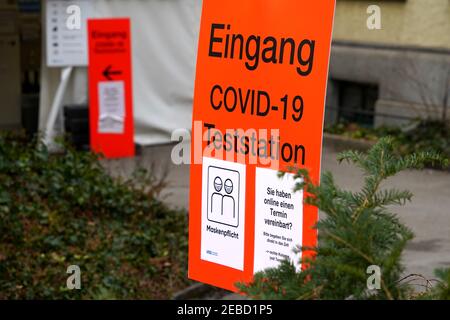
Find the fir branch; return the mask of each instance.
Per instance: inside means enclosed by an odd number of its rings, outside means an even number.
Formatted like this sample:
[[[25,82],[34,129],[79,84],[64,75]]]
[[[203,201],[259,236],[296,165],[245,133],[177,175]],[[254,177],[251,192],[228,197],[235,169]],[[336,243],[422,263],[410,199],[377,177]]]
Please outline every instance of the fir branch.
[[[305,247],[298,248],[301,252],[310,251],[315,252],[315,258],[302,258],[300,262],[309,267],[299,273],[289,261],[283,262],[279,268],[269,269],[257,274],[251,284],[238,284],[243,293],[261,299],[345,299],[349,298],[400,299],[404,297],[410,288],[400,281],[403,270],[401,255],[407,243],[413,236],[412,232],[400,222],[397,216],[387,209],[392,205],[403,205],[412,199],[413,195],[407,190],[388,189],[380,190],[383,181],[403,170],[410,169],[419,169],[428,163],[440,163],[447,166],[449,160],[434,152],[423,152],[403,157],[396,154],[392,138],[383,138],[367,152],[347,151],[339,154],[338,162],[345,161],[358,167],[363,171],[364,184],[359,192],[344,191],[336,185],[331,173],[327,172],[323,174],[321,184],[316,186],[310,178],[307,169],[297,169],[295,175],[295,191],[303,190],[306,197],[304,202],[317,207],[327,215],[317,225],[319,240],[319,246],[315,248]],[[381,290],[368,292],[365,281],[365,270],[370,264],[382,267]],[[449,296],[450,278],[450,271],[442,271],[443,284],[427,296],[431,297]]]

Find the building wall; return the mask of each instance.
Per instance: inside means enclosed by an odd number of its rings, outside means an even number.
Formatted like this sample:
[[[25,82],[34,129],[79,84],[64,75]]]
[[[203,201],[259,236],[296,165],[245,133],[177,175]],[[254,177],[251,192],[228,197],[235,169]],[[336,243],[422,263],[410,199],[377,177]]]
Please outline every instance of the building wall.
[[[334,34],[333,36],[335,40],[349,40],[359,42],[380,43],[400,45],[406,45],[427,47],[450,48],[450,0],[351,0],[337,0],[337,4],[335,16]],[[380,6],[382,17],[382,30],[370,30],[366,27],[366,23],[368,15],[366,11],[368,6],[374,4]]]
[[[379,1],[337,0],[330,68],[330,78],[326,105],[334,108],[327,108],[326,123],[330,124],[338,121],[336,108],[339,108],[339,93],[337,82],[341,80],[377,85],[379,89],[379,96],[375,106],[375,126],[400,124],[409,122],[408,118],[428,117],[441,119],[445,109],[450,110],[450,38],[450,0],[389,0]],[[370,30],[366,27],[367,7],[372,4],[380,5],[382,18],[382,30]]]
[[[442,117],[444,105],[447,104],[447,110],[450,109],[448,98],[450,89],[450,54],[437,52],[417,51],[392,47],[361,46],[342,43],[334,43],[332,51],[330,69],[330,79],[328,88],[327,103],[328,107],[338,107],[338,93],[336,87],[336,81],[343,80],[358,83],[376,84],[379,88],[379,96],[375,106],[375,112],[379,115],[375,116],[375,126],[399,124],[409,122],[408,118],[423,118],[428,117],[438,119]],[[326,123],[333,123],[337,121],[337,114],[335,110],[328,109]]]

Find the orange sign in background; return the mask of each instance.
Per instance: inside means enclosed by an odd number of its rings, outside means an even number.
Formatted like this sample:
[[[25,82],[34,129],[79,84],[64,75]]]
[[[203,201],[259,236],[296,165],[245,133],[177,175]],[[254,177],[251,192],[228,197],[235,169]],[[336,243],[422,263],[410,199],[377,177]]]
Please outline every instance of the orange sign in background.
[[[224,1],[204,0],[201,24],[194,98],[189,237],[189,278],[235,291],[235,283],[250,281],[255,272],[276,265],[286,257],[298,262],[300,256],[291,252],[296,245],[313,246],[317,245],[317,235],[313,227],[318,219],[318,209],[302,203],[303,193],[292,193],[294,183],[292,174],[278,180],[277,170],[288,172],[292,166],[308,168],[313,181],[318,182],[320,175],[321,155],[325,98],[335,1],[269,0],[230,0]]]
[[[91,148],[94,152],[101,153],[107,158],[131,157],[135,155],[133,111],[132,86],[131,41],[130,21],[127,17],[123,19],[92,19],[88,21],[89,68],[88,72],[89,84],[90,134]]]

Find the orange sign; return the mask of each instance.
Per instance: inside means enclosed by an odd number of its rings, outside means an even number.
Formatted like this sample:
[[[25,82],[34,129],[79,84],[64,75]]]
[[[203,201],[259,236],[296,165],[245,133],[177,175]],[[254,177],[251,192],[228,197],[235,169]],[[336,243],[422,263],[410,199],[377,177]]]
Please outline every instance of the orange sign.
[[[277,0],[230,0],[224,1],[204,0],[201,24],[194,98],[189,237],[189,278],[234,291],[236,282],[250,282],[255,272],[278,265],[283,259],[289,259],[301,270],[300,258],[311,252],[296,253],[292,250],[297,246],[316,246],[317,234],[313,228],[318,219],[318,208],[303,205],[303,192],[293,192],[295,182],[290,167],[308,168],[313,181],[319,182],[320,172],[325,98],[335,1]],[[282,178],[277,177],[280,170],[288,173]]]
[[[131,40],[130,19],[92,19],[88,21],[89,51],[89,98],[91,147],[94,152],[101,153],[107,158],[133,157],[135,153],[132,96]]]

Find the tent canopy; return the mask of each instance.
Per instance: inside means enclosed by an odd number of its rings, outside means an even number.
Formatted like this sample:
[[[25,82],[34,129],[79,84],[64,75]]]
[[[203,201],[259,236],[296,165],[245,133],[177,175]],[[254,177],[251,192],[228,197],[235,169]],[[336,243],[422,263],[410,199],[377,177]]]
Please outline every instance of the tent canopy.
[[[97,0],[92,2],[92,16],[96,18],[129,17],[131,21],[132,35],[133,94],[135,133],[135,142],[142,145],[150,145],[170,142],[171,132],[177,129],[184,128],[190,129],[191,125],[197,43],[199,24],[201,12],[201,0],[126,0]],[[61,68],[49,68],[46,64],[46,58],[44,53],[42,61],[40,107],[40,115],[39,126],[42,131],[45,127],[55,94],[60,81]],[[88,98],[88,89],[87,68],[81,67],[76,67],[72,74],[63,99],[63,104],[87,104]],[[61,132],[62,121],[58,121],[55,129]],[[42,17],[45,21],[45,12]]]

